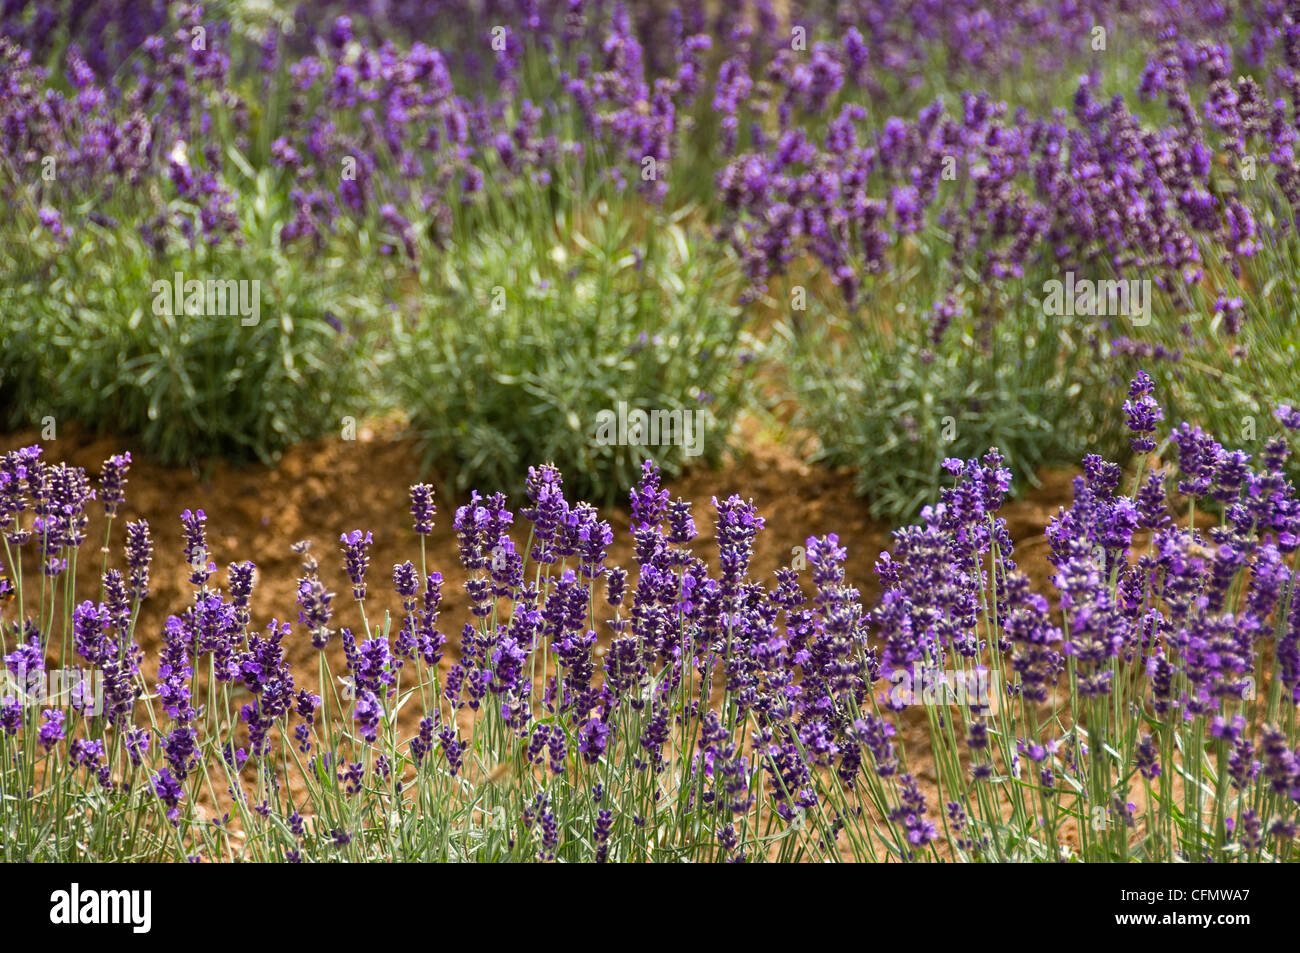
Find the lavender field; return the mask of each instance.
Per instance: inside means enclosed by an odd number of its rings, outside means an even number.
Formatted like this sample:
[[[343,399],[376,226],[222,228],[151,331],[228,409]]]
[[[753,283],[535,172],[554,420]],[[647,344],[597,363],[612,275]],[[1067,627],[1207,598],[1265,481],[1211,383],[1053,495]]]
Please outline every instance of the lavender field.
[[[614,3],[601,0],[16,3],[0,6],[0,786],[0,859],[9,862],[905,862],[1275,863],[1300,857],[1300,510],[1295,362],[1300,335],[1300,2],[1013,0]]]

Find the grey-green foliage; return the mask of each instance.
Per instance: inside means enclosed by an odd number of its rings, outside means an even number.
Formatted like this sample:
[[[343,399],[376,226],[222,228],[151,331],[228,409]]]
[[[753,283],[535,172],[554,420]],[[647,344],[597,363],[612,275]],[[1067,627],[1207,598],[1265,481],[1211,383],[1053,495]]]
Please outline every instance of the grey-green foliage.
[[[364,322],[372,305],[349,285],[356,277],[339,261],[322,260],[309,270],[279,247],[274,209],[251,201],[265,214],[252,216],[239,240],[151,243],[134,224],[106,228],[87,219],[69,222],[68,245],[60,248],[52,237],[36,230],[5,244],[0,256],[0,397],[5,426],[31,424],[48,415],[139,438],[144,450],[166,463],[191,462],[214,456],[271,460],[289,443],[338,427],[341,416],[366,414],[363,352],[347,329]],[[156,314],[155,282],[171,283],[178,272],[187,280],[241,281],[258,282],[259,321],[235,314]]]
[[[1300,349],[1300,241],[1291,222],[1294,214],[1273,177],[1264,174],[1256,183],[1238,183],[1256,217],[1258,231],[1254,255],[1235,259],[1237,272],[1223,262],[1223,249],[1208,242],[1201,244],[1206,277],[1196,285],[1175,285],[1172,293],[1155,289],[1155,317],[1143,337],[1162,348],[1162,360],[1128,358],[1127,369],[1141,364],[1160,381],[1166,416],[1175,424],[1188,419],[1251,453],[1258,453],[1273,431],[1268,422],[1278,403],[1300,404],[1296,367]],[[1239,300],[1241,309],[1235,332],[1219,303]],[[1292,460],[1290,475],[1300,477]]]
[[[827,312],[819,299],[810,298],[811,318],[788,326],[784,335],[789,385],[798,406],[794,424],[812,431],[820,444],[812,456],[832,466],[848,466],[875,516],[899,522],[914,516],[947,482],[943,459],[975,457],[995,446],[1003,450],[1020,486],[1033,484],[1042,465],[1075,464],[1089,450],[1123,456],[1122,418],[1101,403],[1116,392],[1108,371],[1095,357],[1089,327],[1045,315],[1029,296],[1000,295],[995,319],[983,322],[959,314],[937,343],[930,338],[930,317],[914,299],[902,311],[867,323]]]
[[[602,445],[595,439],[600,412],[619,409],[710,411],[700,459],[710,463],[720,456],[742,403],[754,358],[735,299],[740,287],[734,259],[724,248],[699,236],[677,216],[640,213],[634,226],[626,205],[598,203],[589,219],[556,221],[554,229],[481,233],[422,273],[418,313],[394,322],[393,365],[385,370],[425,447],[427,460],[457,489],[483,485],[518,489],[529,465],[556,462],[575,495],[601,501],[613,500],[634,483],[642,460],[650,456],[671,476],[689,462],[681,446]]]

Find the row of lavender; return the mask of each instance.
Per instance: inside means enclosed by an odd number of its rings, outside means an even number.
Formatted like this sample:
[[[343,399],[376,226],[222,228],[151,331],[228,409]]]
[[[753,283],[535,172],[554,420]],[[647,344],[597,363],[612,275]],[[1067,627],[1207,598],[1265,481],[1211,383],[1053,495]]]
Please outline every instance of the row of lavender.
[[[0,389],[23,422],[80,415],[142,435],[145,447],[169,460],[213,453],[272,455],[287,441],[375,411],[367,393],[411,413],[435,456],[473,479],[498,481],[436,423],[454,411],[486,442],[505,447],[528,440],[513,410],[523,394],[547,393],[527,427],[562,433],[545,452],[606,496],[628,470],[591,451],[589,404],[618,386],[597,373],[654,342],[654,368],[620,388],[632,406],[696,408],[737,387],[751,354],[730,324],[699,343],[606,313],[608,350],[555,372],[542,357],[570,346],[533,300],[551,287],[608,289],[614,267],[667,276],[682,269],[674,247],[727,272],[704,297],[788,320],[794,356],[773,355],[804,413],[830,462],[852,464],[889,515],[910,514],[938,476],[936,446],[967,454],[999,441],[1020,474],[1091,443],[1120,453],[1122,443],[1102,440],[1107,404],[1140,361],[1156,360],[1177,411],[1224,434],[1284,395],[1292,341],[1284,319],[1297,300],[1290,274],[1300,173],[1295,152],[1299,14],[1285,3],[922,3],[862,2],[774,10],[770,4],[642,6],[601,3],[340,3],[269,15],[242,3],[73,6],[10,5],[3,20],[2,190],[19,212],[0,303],[19,316],[7,325]],[[260,282],[264,314],[284,317],[285,334],[137,319],[146,286],[171,277]],[[462,352],[491,365],[501,344],[474,340],[503,311],[544,336],[493,378],[502,399],[483,402],[431,355]],[[1140,308],[1085,309],[1045,322],[1047,283],[1074,277],[1152,283]],[[1028,436],[1015,433],[1030,397],[967,367],[971,346],[1041,385]],[[867,431],[842,418],[843,393],[888,411]],[[508,268],[481,265],[495,235],[525,247]],[[648,314],[700,306],[666,280]],[[84,342],[58,352],[59,374],[30,372],[50,340]],[[889,367],[918,380],[857,393],[854,387]],[[465,399],[422,408],[410,396],[460,386]],[[628,221],[627,235],[584,233],[586,222]],[[1051,393],[1074,394],[1079,419],[1050,408]],[[274,388],[248,389],[249,365],[263,378],[289,367]],[[341,367],[356,389],[329,384],[320,367]],[[359,260],[368,270],[364,288],[338,277]],[[723,433],[742,399],[713,405]],[[445,316],[484,313],[470,335]],[[100,363],[113,350],[127,354],[128,375]],[[843,331],[865,355],[826,348]],[[402,372],[374,375],[371,354]],[[906,483],[894,497],[873,473]],[[158,394],[187,413],[160,415]],[[502,379],[528,381],[522,393],[506,393]],[[681,464],[671,452],[653,450],[666,468]],[[574,262],[596,245],[601,263]]]
[[[444,579],[425,565],[424,544],[436,517],[431,488],[412,487],[410,507],[421,556],[391,569],[400,616],[372,621],[371,535],[359,530],[341,536],[342,573],[323,571],[304,543],[296,621],[253,619],[254,563],[234,562],[219,586],[202,512],[184,512],[184,558],[193,571],[194,603],[165,623],[158,660],[145,661],[136,624],[155,555],[143,521],[113,535],[130,459],[109,459],[96,492],[82,469],[42,462],[39,447],[9,452],[0,464],[0,528],[13,578],[5,584],[4,664],[9,684],[0,711],[0,791],[7,802],[4,858],[635,860],[903,859],[1276,861],[1293,859],[1299,798],[1300,604],[1296,599],[1300,501],[1282,471],[1288,443],[1275,435],[1257,461],[1184,424],[1165,437],[1151,379],[1139,374],[1124,410],[1140,466],[1130,474],[1093,454],[1046,535],[1055,572],[1050,600],[1017,569],[1001,507],[1012,482],[999,453],[945,463],[957,482],[876,563],[884,594],[869,612],[845,580],[846,550],[835,536],[808,539],[806,569],[782,568],[770,584],[750,578],[749,563],[765,524],[752,500],[715,500],[717,552],[710,567],[690,546],[697,533],[689,502],[671,499],[652,463],[630,494],[635,570],[607,564],[613,530],[590,505],[569,502],[553,467],[530,470],[526,503],[514,512],[502,495],[474,496],[453,515],[471,614],[456,640],[439,629]],[[96,495],[110,525],[99,599],[74,605],[72,585]],[[52,670],[98,672],[72,682],[63,705],[39,698]],[[929,757],[899,740],[909,710],[924,711]],[[318,672],[293,671],[286,658],[298,639],[315,647]],[[334,606],[331,576],[350,589],[354,605]],[[1282,405],[1275,417],[1300,430],[1300,413]],[[330,670],[340,646],[347,679]]]
[[[47,229],[76,228],[87,202],[156,183],[157,221],[216,243],[239,229],[229,147],[286,171],[296,211],[284,240],[321,240],[341,215],[376,215],[412,259],[424,234],[445,242],[462,205],[492,185],[509,195],[513,182],[572,184],[584,154],[597,163],[598,176],[636,185],[660,201],[679,178],[718,191],[736,220],[737,241],[758,282],[802,251],[812,251],[851,301],[863,276],[886,266],[897,237],[937,223],[950,232],[958,262],[983,245],[980,277],[996,281],[1047,251],[1070,265],[1098,256],[1121,271],[1148,266],[1191,283],[1200,278],[1202,240],[1219,243],[1229,264],[1255,250],[1256,215],[1210,176],[1217,158],[1259,156],[1290,201],[1300,192],[1294,148],[1297,53],[1294,18],[1277,4],[1248,4],[1236,20],[1218,4],[1175,4],[1145,12],[1111,5],[1040,3],[974,11],[966,4],[914,5],[899,19],[870,3],[835,20],[801,12],[782,20],[758,4],[756,28],[743,5],[710,21],[699,4],[670,8],[637,24],[621,4],[488,4],[470,20],[454,3],[425,10],[435,36],[456,20],[478,24],[464,48],[396,44],[359,32],[347,15],[315,34],[308,19],[289,37],[268,23],[259,47],[199,5],[159,5],[159,23],[105,5],[63,56],[69,95],[21,44],[6,48],[3,123],[9,198],[38,196]],[[937,100],[912,119],[867,122],[891,108],[883,79],[971,61],[986,82],[1024,57],[1022,38],[1061,84],[1071,66],[1085,66],[1071,114],[1031,115],[971,90],[953,115]],[[1136,52],[1148,58],[1138,88],[1118,92],[1166,102],[1167,120],[1148,129],[1123,101],[1105,99],[1110,63]],[[51,12],[25,15],[21,5],[3,31],[23,42],[48,41]],[[264,103],[243,98],[233,64],[260,73]],[[170,195],[191,200],[199,215],[179,221],[165,206]],[[113,49],[90,45],[112,26],[125,33]],[[480,76],[491,64],[492,95],[456,75]],[[711,116],[708,142],[692,140],[702,114]],[[673,171],[643,178],[647,158]],[[59,169],[57,188],[41,175],[52,158]],[[1133,42],[1137,32],[1162,38],[1153,48]],[[382,25],[391,34],[402,15],[390,10]]]

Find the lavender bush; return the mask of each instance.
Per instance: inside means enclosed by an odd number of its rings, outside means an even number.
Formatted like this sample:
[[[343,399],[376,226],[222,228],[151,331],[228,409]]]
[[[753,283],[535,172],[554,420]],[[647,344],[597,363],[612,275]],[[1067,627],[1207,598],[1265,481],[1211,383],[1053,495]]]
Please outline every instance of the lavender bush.
[[[215,458],[275,460],[288,444],[336,430],[345,416],[358,416],[374,409],[372,361],[357,337],[380,313],[379,301],[353,290],[340,272],[302,270],[269,238],[269,220],[263,230],[248,228],[243,241],[191,249],[168,241],[150,244],[131,232],[91,223],[61,238],[44,235],[5,247],[0,259],[7,278],[0,286],[0,308],[5,309],[0,365],[1,423],[7,427],[73,421],[114,434],[133,434],[152,456],[167,463],[188,464]],[[184,310],[196,299],[185,287],[187,280],[200,285],[198,313]],[[220,286],[224,297],[212,299],[210,288]]]
[[[1123,411],[1140,464],[1132,473],[1090,454],[1070,504],[1047,527],[1055,590],[1049,600],[1017,568],[1001,507],[1012,481],[999,452],[946,464],[956,481],[876,562],[883,594],[869,612],[845,580],[846,549],[835,536],[808,539],[806,572],[784,568],[766,585],[747,569],[765,522],[751,500],[713,499],[717,551],[706,561],[692,552],[697,530],[689,503],[672,497],[649,462],[629,497],[635,571],[607,564],[614,532],[590,505],[568,502],[558,470],[530,468],[523,506],[475,493],[453,513],[471,619],[450,638],[439,628],[444,577],[426,565],[424,540],[437,516],[430,486],[411,488],[411,513],[421,552],[390,573],[402,612],[374,618],[370,532],[341,535],[342,574],[332,583],[305,543],[296,614],[253,619],[254,563],[232,562],[221,586],[200,511],[181,514],[194,602],[162,627],[158,659],[145,660],[136,624],[155,556],[147,524],[129,523],[118,558],[104,557],[97,600],[74,600],[89,506],[104,505],[111,542],[130,458],[108,460],[96,491],[82,469],[42,462],[39,447],[9,452],[0,464],[0,517],[8,579],[3,654],[9,679],[0,712],[5,859],[510,860],[573,861],[720,860],[1291,860],[1300,792],[1295,708],[1300,701],[1300,612],[1294,599],[1300,506],[1282,470],[1287,442],[1275,436],[1256,461],[1186,424],[1161,437],[1162,412],[1149,377],[1137,376]],[[313,645],[318,671],[294,671],[285,659],[297,639]],[[51,671],[80,667],[61,698],[37,693]],[[360,627],[340,626],[337,589],[350,590]],[[1300,412],[1278,407],[1284,427],[1300,430]],[[331,667],[340,648],[346,677]]]
[[[532,460],[549,459],[569,473],[571,489],[598,503],[610,503],[634,480],[646,455],[673,476],[693,462],[715,464],[731,446],[734,419],[750,402],[750,380],[764,350],[747,329],[747,318],[734,303],[744,279],[734,261],[712,255],[679,221],[650,219],[645,242],[636,240],[631,222],[595,220],[557,227],[540,246],[528,235],[483,234],[461,246],[458,256],[425,285],[421,314],[396,326],[392,336],[392,386],[424,448],[427,463],[449,473],[453,489],[466,490],[481,480],[514,492],[523,489],[521,475]],[[618,415],[619,409],[678,421],[642,438],[604,439],[601,415]]]
[[[1287,368],[1296,346],[1286,318],[1293,303],[1294,214],[1294,44],[1265,43],[1266,31],[1239,45],[1230,30],[1195,42],[1167,23],[1129,82],[1108,98],[1102,90],[1115,81],[1095,69],[1059,92],[1073,108],[1040,114],[971,90],[882,124],[860,103],[849,99],[820,131],[782,113],[780,135],[734,157],[718,176],[733,241],[755,282],[753,294],[768,297],[789,316],[791,383],[802,422],[818,434],[823,459],[856,467],[877,511],[895,517],[914,513],[916,501],[932,491],[942,453],[973,453],[987,437],[1005,447],[1017,475],[1030,480],[1041,462],[1068,459],[1083,445],[1122,454],[1117,432],[1107,424],[1106,402],[1138,363],[1157,364],[1176,412],[1259,447],[1255,425],[1288,387]],[[1148,292],[1141,313],[1114,308],[1063,314],[1049,310],[1047,288],[1068,276],[1126,283]],[[782,301],[804,282],[814,305],[806,317]],[[878,413],[853,414],[842,397],[847,391]],[[807,281],[806,259],[817,262],[818,281]],[[1282,27],[1294,34],[1294,13]]]

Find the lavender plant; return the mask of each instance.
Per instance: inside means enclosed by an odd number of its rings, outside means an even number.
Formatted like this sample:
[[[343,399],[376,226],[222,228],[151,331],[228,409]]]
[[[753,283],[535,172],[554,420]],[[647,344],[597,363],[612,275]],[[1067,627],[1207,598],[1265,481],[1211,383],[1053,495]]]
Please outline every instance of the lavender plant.
[[[984,670],[1007,680],[997,706],[959,705],[960,719],[929,715],[940,781],[970,849],[1003,857],[1221,861],[1289,858],[1295,829],[1295,790],[1290,770],[1296,697],[1290,665],[1296,537],[1294,490],[1282,471],[1287,442],[1274,437],[1254,468],[1243,451],[1228,451],[1198,428],[1183,424],[1158,446],[1154,436],[1162,416],[1149,376],[1138,374],[1124,408],[1135,451],[1145,455],[1125,495],[1121,468],[1089,454],[1075,483],[1074,502],[1048,525],[1056,606],[1033,592],[1014,561],[1004,522],[995,515],[1010,482],[996,451],[979,460],[947,462],[959,484],[924,514],[926,524],[896,533],[897,549],[878,564],[886,590],[877,618],[889,625],[883,657],[887,667],[953,665],[961,673]],[[1167,496],[1172,479],[1186,503],[1186,523],[1175,522]],[[1152,450],[1176,448],[1178,463],[1166,471]],[[1289,429],[1300,422],[1283,406],[1277,415]],[[1006,798],[980,804],[991,787]],[[1003,822],[1008,800],[1013,821]]]
[[[152,244],[136,233],[90,222],[60,236],[37,233],[32,240],[5,246],[0,258],[7,279],[0,284],[0,306],[7,314],[0,331],[0,392],[6,392],[4,426],[34,426],[49,417],[135,437],[144,450],[164,462],[188,464],[217,457],[273,461],[288,444],[339,429],[343,417],[373,413],[371,360],[357,340],[379,312],[379,301],[363,289],[352,289],[338,271],[306,272],[283,254],[267,221],[250,222],[239,240],[197,247],[164,239]]]
[[[426,465],[439,468],[457,491],[485,481],[517,492],[523,486],[518,476],[531,460],[548,459],[563,467],[584,496],[606,504],[633,480],[647,454],[672,475],[694,462],[714,463],[731,447],[735,417],[749,403],[749,384],[762,352],[736,302],[744,282],[733,260],[717,255],[682,220],[655,216],[640,230],[630,222],[593,219],[565,219],[538,235],[484,233],[424,284],[420,314],[393,324],[390,375],[399,405],[424,444]],[[664,418],[665,425],[634,432],[605,422],[639,414]]]
[[[912,120],[895,118],[874,129],[863,106],[848,103],[818,138],[782,114],[782,135],[734,158],[718,177],[736,241],[760,296],[779,277],[787,294],[810,257],[817,265],[807,293],[830,318],[804,320],[787,309],[796,373],[791,376],[803,421],[817,433],[823,458],[857,468],[878,512],[907,516],[934,487],[940,419],[953,421],[947,441],[964,454],[986,436],[1006,447],[1017,473],[1028,477],[1041,462],[1068,460],[1085,443],[1113,455],[1122,451],[1104,411],[1106,399],[1139,362],[1159,362],[1172,406],[1189,418],[1254,442],[1255,423],[1287,388],[1287,368],[1295,347],[1286,316],[1291,299],[1293,153],[1287,98],[1268,99],[1270,88],[1293,98],[1293,57],[1286,47],[1273,75],[1232,77],[1236,58],[1263,68],[1267,44],[1190,41],[1168,25],[1135,84],[1141,101],[1162,103],[1165,109],[1101,97],[1099,77],[1087,74],[1073,92],[1073,110],[1039,118],[982,94],[962,93],[959,111],[936,99]],[[1148,288],[1144,313],[1104,308],[1045,314],[1048,282],[1076,274]],[[853,414],[843,394],[861,394],[870,410]],[[829,305],[818,300],[827,281],[839,290]],[[1068,395],[1072,422],[1054,395]]]
[[[873,283],[873,306],[856,318],[837,314],[819,292],[809,292],[807,313],[792,312],[782,325],[779,353],[794,408],[792,424],[814,435],[817,443],[805,453],[816,461],[853,470],[858,490],[876,516],[898,524],[912,518],[939,493],[947,478],[942,462],[946,457],[975,455],[992,444],[1001,447],[1019,486],[1035,486],[1041,467],[1077,460],[1087,448],[1125,452],[1120,426],[1100,408],[1112,386],[1113,364],[1099,359],[1100,343],[1088,327],[1089,319],[1052,318],[1031,303],[1030,280],[1011,282],[978,297],[965,292],[943,294],[936,306],[928,304],[941,286],[928,262],[921,262]],[[995,295],[1001,316],[994,319],[975,302]]]
[[[673,499],[650,461],[629,496],[635,572],[607,563],[614,531],[590,505],[569,502],[557,469],[530,468],[522,507],[475,493],[453,513],[470,615],[457,637],[442,632],[443,576],[426,565],[425,541],[436,515],[431,487],[412,487],[411,514],[421,553],[391,570],[400,613],[375,615],[371,533],[343,533],[339,555],[359,626],[348,625],[317,559],[304,542],[296,619],[253,620],[254,564],[236,561],[219,584],[202,510],[181,515],[194,602],[164,624],[157,663],[145,662],[136,625],[154,557],[147,525],[129,523],[121,565],[103,565],[98,599],[77,603],[73,595],[87,519],[98,492],[111,538],[130,459],[110,459],[95,491],[83,470],[41,461],[38,447],[8,452],[0,463],[0,526],[14,591],[3,629],[8,686],[0,710],[5,859],[706,861],[711,860],[1290,861],[1297,814],[1298,613],[1294,597],[1300,508],[1282,469],[1287,442],[1276,436],[1257,462],[1185,424],[1160,439],[1161,410],[1150,377],[1138,375],[1123,410],[1140,465],[1133,473],[1089,454],[1069,505],[1047,527],[1054,597],[1038,594],[1018,566],[1000,507],[1012,484],[999,451],[945,464],[957,481],[876,561],[883,593],[869,612],[845,578],[847,551],[835,535],[808,539],[806,573],[785,567],[766,585],[748,574],[764,522],[751,500],[713,499],[717,551],[707,563],[692,551],[697,529],[689,503]],[[31,697],[49,671],[76,661],[99,675],[73,680],[63,699]],[[293,671],[294,641],[310,643],[317,671]],[[1279,407],[1284,427],[1300,430],[1300,413]],[[929,745],[911,743],[918,710]]]

